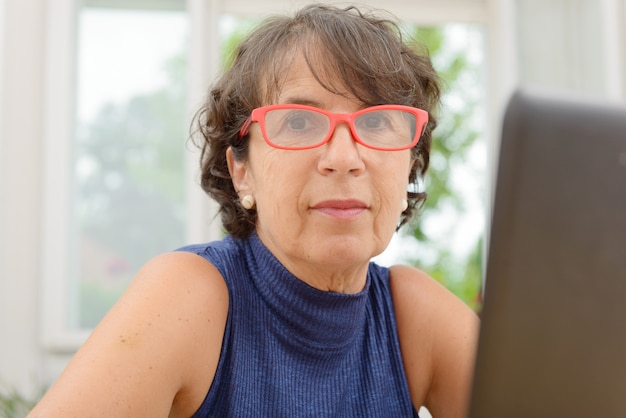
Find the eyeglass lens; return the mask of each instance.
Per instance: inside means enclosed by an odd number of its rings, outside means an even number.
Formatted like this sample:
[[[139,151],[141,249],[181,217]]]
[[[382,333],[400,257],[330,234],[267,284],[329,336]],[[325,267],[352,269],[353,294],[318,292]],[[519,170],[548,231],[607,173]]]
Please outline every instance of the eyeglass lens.
[[[267,112],[265,116],[265,127],[267,139],[276,145],[287,148],[307,147],[322,144],[332,133],[331,119],[326,114],[304,109],[276,109]],[[393,149],[405,147],[412,143],[416,134],[416,117],[411,113],[406,111],[394,109],[378,110],[374,109],[360,114],[353,120],[353,128],[360,141],[371,146],[384,149]]]

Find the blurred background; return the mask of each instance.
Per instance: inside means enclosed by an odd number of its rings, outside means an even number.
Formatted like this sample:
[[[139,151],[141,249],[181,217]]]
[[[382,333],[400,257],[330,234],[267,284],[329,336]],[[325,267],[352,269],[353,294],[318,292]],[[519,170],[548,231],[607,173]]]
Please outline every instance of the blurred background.
[[[254,24],[268,14],[292,11],[308,2],[281,0],[0,0],[0,416],[19,416],[59,374],[65,364],[129,283],[139,267],[153,256],[189,243],[220,239],[222,232],[213,203],[200,191],[197,179],[197,152],[188,140],[190,122],[210,83],[229,62],[234,45]],[[375,259],[381,264],[409,263],[423,268],[479,313],[483,260],[488,239],[489,212],[501,119],[507,100],[515,88],[529,85],[548,90],[560,90],[607,101],[626,101],[626,0],[381,0],[359,2],[373,8],[382,8],[400,17],[403,34],[426,46],[444,81],[443,105],[433,144],[431,168],[422,185],[430,195],[421,216],[394,236],[389,249]]]

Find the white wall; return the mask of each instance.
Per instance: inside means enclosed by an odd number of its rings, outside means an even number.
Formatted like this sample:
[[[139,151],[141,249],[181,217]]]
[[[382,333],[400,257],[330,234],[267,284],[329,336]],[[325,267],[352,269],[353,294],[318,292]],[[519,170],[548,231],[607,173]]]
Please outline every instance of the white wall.
[[[41,185],[43,103],[45,0],[4,1],[2,32],[2,67],[0,83],[2,116],[0,122],[0,247],[0,333],[2,340],[0,347],[0,383],[6,381],[19,389],[28,391],[38,379],[38,362],[41,352],[38,342],[39,322],[38,294],[40,266],[38,262],[40,253]]]
[[[517,45],[520,81],[527,84],[574,91],[587,95],[615,99],[624,98],[624,62],[626,46],[624,42],[624,28],[626,24],[623,0],[517,0],[516,24],[518,28],[518,41]]]

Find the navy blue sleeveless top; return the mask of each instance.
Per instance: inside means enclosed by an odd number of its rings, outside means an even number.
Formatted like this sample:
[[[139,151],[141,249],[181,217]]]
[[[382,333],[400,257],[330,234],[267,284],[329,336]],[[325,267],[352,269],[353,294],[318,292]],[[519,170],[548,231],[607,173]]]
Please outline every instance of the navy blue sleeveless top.
[[[229,308],[220,358],[212,385],[195,418],[206,417],[418,417],[412,404],[402,362],[390,289],[388,269],[370,263],[365,290],[355,295],[320,291],[308,285],[288,272],[254,234],[248,239],[240,240],[227,237],[221,241],[184,247],[180,250],[198,254],[212,263],[224,277],[229,293]]]

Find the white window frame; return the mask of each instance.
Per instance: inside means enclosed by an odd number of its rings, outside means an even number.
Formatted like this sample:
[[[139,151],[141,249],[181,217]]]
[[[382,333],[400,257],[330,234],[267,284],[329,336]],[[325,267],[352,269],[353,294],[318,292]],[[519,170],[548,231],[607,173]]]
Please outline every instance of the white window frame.
[[[70,332],[67,326],[69,299],[68,285],[69,269],[69,250],[65,238],[70,227],[70,178],[72,170],[71,147],[73,137],[75,60],[76,4],[71,0],[59,0],[54,8],[48,8],[47,31],[45,94],[45,110],[43,150],[43,215],[42,246],[42,319],[42,341],[45,348],[50,351],[62,351],[73,349],[83,342],[87,335]]]
[[[83,0],[56,0],[54,7],[48,8],[46,61],[45,98],[43,190],[42,241],[41,338],[45,351],[57,355],[70,355],[85,341],[91,330],[75,330],[69,327],[70,307],[70,243],[65,239],[72,225],[70,180],[73,172],[72,147],[74,142],[76,74],[77,15],[79,6],[92,6],[112,8],[164,10],[180,10],[180,0]],[[187,240],[213,239],[219,236],[219,230],[212,221],[210,203],[200,197],[201,192],[191,192],[188,205]],[[193,169],[186,171],[186,182],[191,190],[199,189]],[[196,158],[190,156],[188,166],[197,165]],[[196,75],[203,70],[191,71]],[[148,2],[151,7],[145,7]],[[195,80],[195,85],[201,84]]]
[[[626,0],[602,0],[601,5],[605,23],[603,36],[605,52],[606,83],[605,88],[607,93],[607,97],[613,100],[626,101]]]
[[[0,0],[0,98],[4,98],[4,82],[3,84],[4,76],[4,47],[5,43],[4,34],[4,20],[5,0]],[[4,100],[0,100],[0,132],[4,131],[3,130],[4,107]],[[3,151],[4,145],[4,140],[0,138],[0,154],[1,156]],[[2,158],[0,158],[0,173],[4,171],[2,165],[3,163]]]

